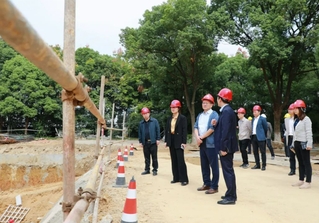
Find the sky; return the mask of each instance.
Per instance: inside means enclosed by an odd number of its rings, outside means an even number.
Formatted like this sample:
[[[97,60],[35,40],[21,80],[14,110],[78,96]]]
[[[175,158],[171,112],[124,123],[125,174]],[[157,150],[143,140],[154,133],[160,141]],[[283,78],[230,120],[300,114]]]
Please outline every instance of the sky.
[[[167,1],[161,0],[76,0],[76,28],[75,32],[76,38],[75,40],[76,48],[88,46],[101,54],[105,54],[112,55],[114,51],[124,47],[119,42],[119,35],[122,29],[128,27],[135,28],[139,28],[139,20],[143,19],[143,15],[146,10],[151,10],[152,6],[159,5]],[[63,48],[64,28],[64,0],[11,0],[11,1],[48,45],[53,45],[59,44]],[[230,56],[234,56],[239,46],[231,45],[223,41],[218,47],[218,51]]]

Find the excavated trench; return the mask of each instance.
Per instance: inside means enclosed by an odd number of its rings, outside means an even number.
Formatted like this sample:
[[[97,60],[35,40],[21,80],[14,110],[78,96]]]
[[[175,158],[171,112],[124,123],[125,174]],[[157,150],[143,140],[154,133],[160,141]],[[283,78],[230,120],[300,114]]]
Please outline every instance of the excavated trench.
[[[0,145],[0,190],[4,191],[6,190],[17,189],[29,186],[33,186],[37,185],[62,181],[63,173],[63,165],[62,144],[60,139],[56,141],[46,141],[42,142],[38,141],[14,144]],[[86,172],[92,167],[95,161],[92,154],[93,145],[84,144],[75,144],[75,158],[76,162],[75,169],[75,176],[83,175]]]

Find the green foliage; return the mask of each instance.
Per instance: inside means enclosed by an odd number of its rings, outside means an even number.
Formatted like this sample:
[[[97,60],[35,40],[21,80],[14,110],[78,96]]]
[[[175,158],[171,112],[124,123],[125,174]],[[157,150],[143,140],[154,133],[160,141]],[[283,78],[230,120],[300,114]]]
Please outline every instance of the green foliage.
[[[317,38],[319,18],[318,10],[319,4],[318,0],[274,0],[262,1],[254,0],[250,1],[244,0],[233,0],[227,1],[215,0],[211,2],[211,14],[218,25],[220,34],[225,37],[232,43],[247,47],[249,51],[251,64],[261,68],[265,84],[272,103],[275,120],[275,130],[279,131],[279,126],[282,110],[286,108],[290,99],[293,82],[304,77],[306,73],[317,69],[315,61],[314,48],[318,42]]]
[[[151,109],[155,110],[155,114],[160,114],[168,108],[171,100],[176,99],[180,100],[188,110],[191,118],[192,126],[195,121],[195,109],[194,105],[197,98],[197,93],[201,86],[206,80],[211,79],[212,71],[217,64],[213,59],[213,52],[216,51],[217,41],[214,22],[210,15],[207,12],[206,0],[171,0],[158,6],[154,6],[151,11],[147,10],[144,14],[144,18],[140,22],[140,27],[135,29],[131,28],[124,29],[120,35],[122,43],[126,49],[125,55],[137,71],[133,73],[139,78],[145,90],[140,95],[140,104],[145,104],[144,101],[151,101]]]

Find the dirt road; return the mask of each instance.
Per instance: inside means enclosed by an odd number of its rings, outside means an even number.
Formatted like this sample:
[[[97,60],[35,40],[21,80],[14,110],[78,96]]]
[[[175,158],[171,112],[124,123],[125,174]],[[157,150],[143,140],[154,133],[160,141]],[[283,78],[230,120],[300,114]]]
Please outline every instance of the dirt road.
[[[236,205],[226,206],[217,205],[217,202],[227,189],[221,172],[218,194],[207,195],[203,192],[199,192],[195,189],[202,185],[201,173],[199,163],[198,152],[187,151],[187,159],[188,175],[190,180],[189,185],[183,187],[179,184],[169,184],[172,179],[169,152],[161,143],[159,150],[159,171],[157,176],[147,175],[142,176],[144,161],[142,150],[138,147],[133,156],[129,156],[129,161],[125,163],[125,176],[127,184],[133,175],[137,185],[137,211],[139,223],[174,223],[231,222],[271,222],[282,223],[298,222],[317,223],[319,218],[318,206],[317,202],[319,197],[319,176],[317,171],[314,172],[311,189],[303,190],[291,186],[291,184],[298,180],[298,176],[288,176],[289,169],[286,165],[289,161],[278,157],[274,161],[270,160],[266,171],[238,168],[240,162],[236,162],[235,170],[237,183],[238,199]],[[0,192],[0,213],[4,212],[6,205],[14,203],[14,198],[17,194],[21,194],[23,201],[23,205],[31,209],[23,223],[36,222],[57,202],[62,193],[62,183],[40,185],[39,186]],[[106,175],[100,204],[99,219],[109,214],[116,223],[121,221],[122,212],[126,198],[127,188],[118,188],[114,187],[117,175],[116,162],[112,162],[106,169]],[[113,147],[112,158],[116,156],[118,145]],[[129,141],[119,146],[123,148],[130,145]],[[236,154],[238,160],[240,154]],[[138,144],[134,140],[134,145]],[[318,165],[314,166],[316,170]],[[278,164],[285,166],[273,165]]]

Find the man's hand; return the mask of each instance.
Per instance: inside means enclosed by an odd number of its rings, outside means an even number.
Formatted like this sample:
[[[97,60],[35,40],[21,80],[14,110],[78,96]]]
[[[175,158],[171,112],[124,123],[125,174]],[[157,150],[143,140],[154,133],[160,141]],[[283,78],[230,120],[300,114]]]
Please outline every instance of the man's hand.
[[[211,123],[214,127],[217,123],[217,120],[216,119],[212,119]]]
[[[226,156],[227,154],[227,152],[225,151],[220,150],[220,156]]]
[[[156,140],[156,144],[159,145],[160,141],[158,140]]]

